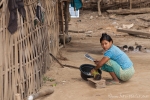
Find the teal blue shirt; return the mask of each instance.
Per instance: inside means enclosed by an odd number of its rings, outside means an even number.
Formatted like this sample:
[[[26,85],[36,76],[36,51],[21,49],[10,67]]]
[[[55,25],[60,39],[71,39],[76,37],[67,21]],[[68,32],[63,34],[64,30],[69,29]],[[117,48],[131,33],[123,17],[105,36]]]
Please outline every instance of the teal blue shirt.
[[[125,53],[116,46],[114,45],[113,45],[109,48],[111,49],[109,49],[104,53],[104,57],[105,56],[115,61],[121,66],[123,70],[129,68],[133,66],[133,64],[129,57],[125,54],[127,53]]]

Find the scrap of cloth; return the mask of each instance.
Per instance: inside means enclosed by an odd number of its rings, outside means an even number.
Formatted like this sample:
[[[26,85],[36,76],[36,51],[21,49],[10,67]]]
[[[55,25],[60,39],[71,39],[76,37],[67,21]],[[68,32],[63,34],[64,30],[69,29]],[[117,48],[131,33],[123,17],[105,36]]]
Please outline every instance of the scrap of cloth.
[[[71,2],[71,7],[73,7],[77,10],[81,8],[82,7],[82,3],[81,0],[71,0],[70,4]]]
[[[8,6],[10,14],[9,22],[8,27],[9,32],[12,34],[16,31],[17,31],[18,24],[17,21],[18,17],[17,19],[17,9],[18,11],[25,20],[26,14],[24,6],[23,0],[9,0],[8,2]]]

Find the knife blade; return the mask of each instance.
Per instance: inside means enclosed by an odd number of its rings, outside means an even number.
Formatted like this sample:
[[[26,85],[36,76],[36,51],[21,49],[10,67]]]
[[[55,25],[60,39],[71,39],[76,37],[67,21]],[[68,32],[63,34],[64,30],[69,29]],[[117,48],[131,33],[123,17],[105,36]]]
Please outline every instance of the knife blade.
[[[93,58],[88,54],[83,55],[88,59],[94,62],[95,61],[94,58]]]

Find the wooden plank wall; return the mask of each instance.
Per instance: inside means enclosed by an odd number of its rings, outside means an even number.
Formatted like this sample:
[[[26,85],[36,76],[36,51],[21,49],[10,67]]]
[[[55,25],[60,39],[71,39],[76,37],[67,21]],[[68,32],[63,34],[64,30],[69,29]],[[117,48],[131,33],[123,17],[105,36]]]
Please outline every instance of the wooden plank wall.
[[[108,9],[110,10],[122,8],[123,9],[129,9],[130,8],[131,10],[131,6],[133,8],[143,8],[150,7],[150,0],[102,0],[101,5],[101,9],[107,10],[105,9],[109,10]],[[82,0],[83,6],[83,8],[88,8],[95,7],[96,4],[97,6],[97,1],[99,0]],[[133,5],[130,5],[131,4]]]
[[[58,10],[58,5],[57,0],[41,0],[41,4],[45,9],[45,18],[44,16],[45,21],[43,24],[39,24],[36,26],[34,26],[35,8],[36,10],[37,2],[39,0],[24,0],[25,7],[26,11],[26,19],[24,22],[23,20],[19,13],[18,14],[18,29],[14,34],[10,34],[7,28],[9,20],[9,13],[7,3],[8,5],[8,0],[4,0],[2,9],[0,9],[0,100],[15,100],[15,94],[17,93],[21,94],[21,99],[24,100],[29,95],[34,93],[38,91],[42,85],[42,79],[43,75],[50,66],[52,64],[52,60],[49,55],[49,51],[50,52],[54,55],[56,55],[59,48],[58,38],[59,34]]]

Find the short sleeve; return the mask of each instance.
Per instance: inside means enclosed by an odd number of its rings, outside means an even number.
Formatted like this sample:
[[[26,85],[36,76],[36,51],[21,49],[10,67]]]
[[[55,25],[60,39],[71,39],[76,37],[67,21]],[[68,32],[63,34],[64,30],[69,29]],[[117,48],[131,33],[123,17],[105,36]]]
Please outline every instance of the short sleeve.
[[[105,52],[104,55],[105,57],[112,58],[112,52],[109,50]]]

